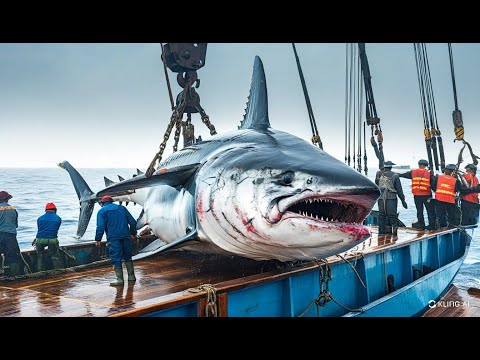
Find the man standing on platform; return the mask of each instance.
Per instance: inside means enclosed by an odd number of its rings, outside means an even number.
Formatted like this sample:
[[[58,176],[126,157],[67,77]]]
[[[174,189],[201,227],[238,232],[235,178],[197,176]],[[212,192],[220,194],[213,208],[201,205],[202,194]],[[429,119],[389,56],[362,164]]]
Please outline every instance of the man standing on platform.
[[[436,214],[435,210],[434,199],[432,198],[431,185],[433,181],[433,174],[426,168],[429,164],[427,160],[422,159],[418,161],[418,169],[413,170],[397,175],[400,177],[412,180],[412,191],[417,212],[417,222],[412,223],[412,227],[419,230],[434,230],[437,228],[436,223]],[[426,208],[429,224],[425,227],[423,208]]]
[[[102,208],[97,212],[97,222],[95,240],[98,247],[104,232],[106,233],[108,249],[117,280],[109,284],[112,286],[124,286],[124,279],[122,265],[122,259],[125,263],[125,266],[127,270],[129,282],[136,281],[132,259],[132,246],[131,241],[135,239],[136,233],[136,221],[127,209],[123,206],[114,204],[111,196],[102,196],[101,203]]]
[[[475,225],[478,223],[479,215],[479,196],[478,192],[473,192],[462,196],[461,200],[462,220],[461,225]],[[479,184],[478,178],[476,176],[477,167],[473,164],[468,164],[465,168],[467,173],[463,176],[468,184],[468,189],[472,189],[476,188]]]
[[[17,236],[18,220],[18,214],[16,209],[7,202],[13,197],[7,191],[0,191],[0,254],[4,254],[5,257],[10,270],[10,276],[16,276],[20,274],[20,251],[16,236]]]
[[[381,192],[380,198],[378,199],[379,219],[378,235],[390,233],[396,235],[398,226],[397,201],[397,196],[402,202],[403,207],[407,209],[407,205],[400,180],[397,174],[391,171],[392,167],[394,163],[390,161],[385,161],[383,169],[378,171],[376,175],[375,182],[379,187]]]
[[[444,174],[438,175],[433,178],[432,189],[435,193],[435,198],[436,212],[440,228],[449,226],[460,226],[460,210],[457,205],[456,200],[457,193],[459,193],[462,189],[461,182],[452,175],[453,172],[456,168],[455,164],[447,164],[444,170]]]

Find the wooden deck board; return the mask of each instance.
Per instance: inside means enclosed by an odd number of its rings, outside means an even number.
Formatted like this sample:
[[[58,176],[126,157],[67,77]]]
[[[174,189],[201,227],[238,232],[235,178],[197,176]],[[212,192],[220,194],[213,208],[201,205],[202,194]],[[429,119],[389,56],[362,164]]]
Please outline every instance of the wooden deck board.
[[[73,317],[82,316],[92,316],[96,317],[126,315],[138,315],[146,312],[145,308],[163,304],[167,307],[180,302],[189,300],[194,295],[186,290],[208,283],[224,289],[242,284],[247,276],[251,283],[267,281],[277,277],[284,277],[296,271],[303,271],[316,265],[312,262],[302,262],[285,264],[275,261],[257,261],[241,258],[216,255],[202,255],[184,251],[172,251],[155,257],[135,261],[136,282],[119,288],[108,286],[116,278],[110,265],[103,266],[41,278],[0,282],[0,316],[40,316],[44,317],[55,316]],[[398,246],[428,236],[429,232],[417,231],[409,228],[399,229],[398,236],[377,236],[376,227],[372,227],[372,237],[342,255],[348,259],[356,256]],[[335,255],[327,260],[331,262],[343,261]],[[476,309],[471,309],[470,314],[474,314]]]
[[[466,290],[460,289],[455,286],[452,286],[442,299],[438,301],[435,307],[428,310],[422,317],[480,317],[480,294],[471,294]]]

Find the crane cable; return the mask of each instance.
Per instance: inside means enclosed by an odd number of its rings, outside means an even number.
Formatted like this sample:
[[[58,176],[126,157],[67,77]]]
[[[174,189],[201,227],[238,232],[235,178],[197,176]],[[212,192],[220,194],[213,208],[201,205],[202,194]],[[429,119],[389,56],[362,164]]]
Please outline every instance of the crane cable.
[[[349,165],[353,159],[352,167],[362,173],[362,123],[363,101],[363,93],[360,58],[353,43],[351,44],[346,44],[346,60],[345,64],[346,69],[345,76],[345,163]],[[365,124],[363,124],[363,133],[364,139],[363,143],[364,149],[364,154],[363,158],[365,165],[363,169],[366,176],[368,171],[367,166],[366,141],[365,137],[366,135]],[[353,156],[351,157],[351,149],[352,147]]]
[[[433,163],[432,159],[433,159],[431,142],[431,126],[430,128],[427,112],[427,106],[426,101],[424,81],[422,67],[422,63],[420,59],[420,45],[415,43],[414,46],[414,51],[416,63],[417,75],[420,95],[422,111],[424,126],[424,134],[427,153],[428,159],[430,166],[430,170],[434,171]]]
[[[455,137],[454,142],[458,140],[463,142],[464,146],[461,151],[459,155],[459,160],[456,167],[457,172],[461,161],[461,154],[466,144],[468,148],[474,164],[477,166],[479,157],[473,153],[473,150],[471,146],[468,142],[464,140],[464,128],[463,123],[462,114],[458,107],[458,102],[457,97],[455,77],[453,59],[453,55],[452,50],[451,43],[448,43],[449,56],[452,82],[453,90],[454,97],[455,109],[452,114],[453,120]]]
[[[319,148],[323,150],[323,145],[320,137],[318,131],[311,104],[306,85],[303,73],[298,55],[294,43],[292,45],[296,61],[299,74],[306,103],[308,113],[311,127],[312,131],[312,143],[319,146]]]
[[[359,53],[360,58],[365,90],[366,104],[366,124],[371,126],[371,136],[370,141],[374,149],[376,156],[379,161],[379,169],[383,168],[384,161],[383,144],[383,135],[380,123],[380,119],[377,115],[371,81],[371,77],[365,47],[365,43],[358,43]],[[377,141],[375,141],[374,135],[377,135]]]

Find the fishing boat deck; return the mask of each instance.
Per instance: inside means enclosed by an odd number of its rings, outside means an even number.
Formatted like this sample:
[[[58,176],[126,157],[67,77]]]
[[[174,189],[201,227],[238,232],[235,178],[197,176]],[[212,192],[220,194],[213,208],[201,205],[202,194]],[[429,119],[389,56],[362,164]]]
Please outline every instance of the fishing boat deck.
[[[443,298],[432,306],[422,317],[480,317],[480,289],[474,288],[470,288],[466,291],[455,286],[452,286]]]
[[[0,285],[0,317],[70,317],[91,316],[95,317],[116,316],[134,316],[145,315],[168,308],[194,301],[205,301],[206,291],[193,291],[203,284],[213,284],[219,294],[217,300],[219,317],[228,315],[222,308],[222,301],[226,301],[226,290],[240,289],[247,286],[282,278],[313,269],[319,265],[315,262],[303,262],[281,263],[277,261],[258,261],[230,256],[212,255],[202,255],[184,251],[171,251],[157,256],[135,261],[136,283],[117,288],[107,285],[116,278],[110,266],[104,266],[40,278],[11,281],[3,281]],[[452,232],[453,228],[434,232],[420,231],[409,228],[399,228],[398,236],[388,235],[377,236],[377,227],[371,227],[372,237],[342,255],[347,259],[400,246],[427,237],[433,233]],[[327,259],[331,263],[343,261],[338,255]]]

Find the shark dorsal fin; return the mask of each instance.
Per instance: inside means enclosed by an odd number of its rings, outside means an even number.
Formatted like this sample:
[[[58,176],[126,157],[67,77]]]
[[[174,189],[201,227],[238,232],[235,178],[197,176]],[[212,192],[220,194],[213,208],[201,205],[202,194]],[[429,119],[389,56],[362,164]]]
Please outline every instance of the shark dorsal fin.
[[[256,55],[254,63],[251,85],[247,105],[246,112],[239,128],[240,129],[250,129],[265,130],[270,127],[268,115],[268,98],[267,93],[266,80],[263,65],[261,59]]]

